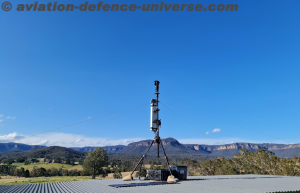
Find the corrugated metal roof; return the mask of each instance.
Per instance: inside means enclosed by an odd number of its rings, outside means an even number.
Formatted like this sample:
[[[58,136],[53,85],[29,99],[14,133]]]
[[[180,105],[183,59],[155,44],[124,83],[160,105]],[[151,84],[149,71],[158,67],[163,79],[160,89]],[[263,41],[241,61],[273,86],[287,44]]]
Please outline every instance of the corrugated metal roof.
[[[137,180],[131,181],[122,181],[121,179],[111,180],[98,180],[74,182],[51,183],[37,184],[15,185],[0,185],[0,193],[91,193],[108,192],[112,193],[117,192],[131,193],[140,192],[146,193],[161,192],[170,192],[174,193],[179,192],[196,192],[215,193],[219,192],[226,193],[240,192],[247,193],[262,193],[280,191],[291,191],[300,190],[300,177],[282,176],[256,175],[224,175],[220,176],[189,176],[187,181],[182,181],[176,184],[153,185],[141,186],[121,187],[117,188],[109,185],[125,184],[140,183],[151,183],[151,181],[141,181]]]

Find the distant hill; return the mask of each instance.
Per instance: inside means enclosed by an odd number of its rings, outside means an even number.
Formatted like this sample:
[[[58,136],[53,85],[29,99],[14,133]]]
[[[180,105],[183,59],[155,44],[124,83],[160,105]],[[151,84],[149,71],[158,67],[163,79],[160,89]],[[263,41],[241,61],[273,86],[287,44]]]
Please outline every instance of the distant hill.
[[[120,151],[127,146],[121,145],[117,145],[115,146],[106,146],[101,148],[105,149],[108,152],[112,153],[116,153]],[[88,151],[92,151],[96,149],[97,148],[99,147],[92,147],[88,146],[86,147],[70,147],[71,149],[79,151],[83,151],[87,152]]]
[[[144,140],[138,142],[130,143],[129,145],[125,146],[124,145],[108,146],[100,147],[111,153],[132,154],[143,154],[148,148],[152,141],[153,140]],[[176,139],[170,138],[166,138],[168,139],[162,139],[162,141],[164,148],[168,155],[169,154],[192,154],[190,155],[199,154],[209,154],[205,151],[197,151],[189,149],[184,145],[179,143]],[[75,150],[82,151],[89,151],[95,149],[99,147],[81,147],[83,148],[77,147],[72,147],[70,148]],[[154,143],[148,154],[149,155],[157,155],[157,145],[155,144]],[[160,146],[160,151],[163,156],[163,152]]]
[[[9,142],[11,143],[0,143],[0,153],[14,151],[25,151],[30,150],[36,148],[40,148],[45,147],[47,146],[37,145],[30,145],[18,143]]]
[[[255,151],[264,147],[268,150],[274,152],[277,156],[282,157],[287,157],[300,156],[300,144],[293,144],[289,145],[283,144],[273,144],[265,143],[261,144],[247,143],[235,143],[220,145],[215,145],[193,144],[183,144],[179,143],[176,139],[172,138],[167,138],[162,140],[165,150],[168,155],[201,155],[222,156],[230,158],[234,156],[235,154],[239,153],[239,149],[247,149],[250,151]],[[107,152],[113,153],[130,154],[142,154],[146,151],[152,140],[142,140],[142,141],[131,143],[126,146],[109,146],[101,147],[107,150]],[[149,155],[156,155],[157,151],[157,147],[155,143],[154,146],[149,150]],[[89,147],[85,148],[80,148],[88,151]],[[161,156],[163,151],[160,148]]]
[[[68,148],[56,146],[50,146],[52,147],[37,148],[26,151],[16,151],[1,153],[0,156],[0,160],[11,158],[15,159],[20,157],[33,158],[47,158],[54,159],[58,157],[63,158],[61,159],[72,158],[80,158],[84,159],[87,153],[86,152],[78,151]]]
[[[215,145],[209,145],[187,144],[183,144],[189,149],[199,151],[199,150],[204,151],[205,151],[210,155],[232,157],[236,154],[239,153],[239,149],[246,149],[250,151],[255,151],[264,147],[268,150],[273,152],[276,156],[281,157],[287,157],[300,156],[300,144],[293,144],[289,145],[283,144],[273,144],[265,143],[261,144],[247,143],[231,143],[233,144]]]
[[[187,148],[187,147],[180,143],[175,139],[171,138],[166,138],[168,139],[162,139],[162,143],[165,150],[167,154],[175,154],[173,155],[180,154],[189,154],[193,155],[202,154],[208,154],[204,151],[197,151],[190,149]],[[143,154],[148,148],[152,141],[153,140],[144,140],[142,141],[131,143],[127,146],[121,150],[116,153],[136,153]],[[151,155],[156,155],[157,153],[157,144],[153,144],[153,145],[148,154]],[[163,155],[163,152],[160,146],[160,154]]]
[[[283,144],[273,144],[265,143],[261,144],[247,143],[235,143],[220,145],[191,144],[183,144],[179,143],[176,139],[172,138],[167,138],[162,140],[163,145],[167,154],[168,155],[187,156],[201,156],[201,160],[204,155],[208,158],[212,157],[223,156],[228,158],[232,157],[239,152],[239,149],[247,149],[251,151],[255,151],[264,147],[268,150],[274,152],[277,156],[282,157],[287,157],[300,156],[300,144],[293,144],[289,145]],[[29,145],[14,143],[0,143],[0,152],[8,152],[0,154],[0,160],[4,157],[8,158],[9,156],[19,157],[23,155],[31,157],[43,157],[46,155],[51,157],[60,156],[63,158],[75,156],[76,157],[84,157],[88,151],[94,150],[99,147],[74,147],[68,148],[53,146],[54,147],[49,147],[33,145]],[[122,145],[111,146],[107,146],[101,147],[114,156],[118,156],[127,154],[130,156],[132,156],[128,154],[135,154],[140,155],[145,153],[150,144],[152,140],[142,140],[142,141],[131,143],[126,146]],[[157,155],[157,146],[155,143],[147,155],[153,155],[153,156]],[[160,155],[163,155],[162,149],[160,147]],[[26,153],[21,153],[22,151],[26,151]],[[113,155],[115,153],[120,155]]]

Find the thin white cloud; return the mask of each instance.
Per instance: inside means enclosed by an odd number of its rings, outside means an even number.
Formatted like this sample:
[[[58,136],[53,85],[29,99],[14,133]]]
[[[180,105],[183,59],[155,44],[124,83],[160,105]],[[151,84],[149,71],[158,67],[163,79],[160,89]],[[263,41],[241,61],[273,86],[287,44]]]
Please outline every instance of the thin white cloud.
[[[1,114],[0,113],[0,117],[3,117],[5,115]]]
[[[4,121],[0,119],[0,122],[2,122]]]
[[[112,139],[112,140],[99,137],[88,137],[81,135],[72,134],[66,133],[56,133],[44,134],[32,137],[30,137],[26,138],[26,136],[20,135],[15,132],[7,135],[0,136],[0,143],[3,142],[12,142],[28,144],[33,145],[37,145],[58,146],[73,147],[96,146],[100,146],[123,145],[127,145],[130,143],[142,140],[144,140],[140,138],[120,139]]]
[[[220,132],[222,130],[219,128],[215,128],[215,129],[211,131],[215,133],[217,132]]]
[[[133,143],[134,141],[130,139],[126,139],[124,140],[117,145],[126,145],[130,143]]]
[[[77,143],[82,141],[86,141],[83,139],[78,139],[74,142]]]
[[[207,131],[206,134],[207,136],[209,133],[209,131]]]
[[[14,120],[16,117],[6,117],[6,119],[10,119]]]
[[[29,112],[31,109],[32,108],[28,108]]]
[[[11,133],[7,135],[3,135],[1,136],[0,134],[0,142],[7,142],[17,140],[23,139],[25,137],[22,135],[20,135],[15,132]]]
[[[4,126],[4,124],[1,124],[0,126]]]
[[[90,117],[87,118],[88,120],[92,118]]]
[[[43,140],[39,142],[32,145],[47,145],[48,141],[49,140]]]
[[[111,145],[113,144],[109,143],[110,142],[104,139],[102,140],[100,140],[96,142],[95,143],[96,146],[104,146]]]

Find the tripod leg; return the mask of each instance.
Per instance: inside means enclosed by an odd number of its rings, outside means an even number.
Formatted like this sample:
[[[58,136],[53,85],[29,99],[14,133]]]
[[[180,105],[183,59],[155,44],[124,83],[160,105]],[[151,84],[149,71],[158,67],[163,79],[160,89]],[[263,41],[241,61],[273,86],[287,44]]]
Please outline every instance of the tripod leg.
[[[159,142],[157,145],[157,158],[159,158]]]
[[[132,175],[133,174],[135,170],[144,159],[146,154],[147,154],[154,142],[154,140],[153,140],[150,145],[146,152],[143,156],[135,167],[130,175]]]
[[[141,162],[144,160],[146,154],[147,154],[154,142],[154,140],[153,140],[150,145],[146,152],[143,156],[135,167],[130,175],[131,177],[132,175]]]
[[[170,183],[177,183],[175,182],[180,181],[172,175],[171,168],[170,169],[168,158],[163,147],[163,145],[161,141],[160,142],[161,146],[167,162],[168,168],[170,172],[170,176],[168,176],[167,182]]]
[[[139,179],[140,181],[142,167],[143,163],[143,160],[142,163],[140,165],[139,175]]]
[[[162,142],[160,141],[161,146],[165,157],[166,159],[167,165],[170,172],[170,175],[172,175],[172,174],[169,163],[168,158],[165,152]]]

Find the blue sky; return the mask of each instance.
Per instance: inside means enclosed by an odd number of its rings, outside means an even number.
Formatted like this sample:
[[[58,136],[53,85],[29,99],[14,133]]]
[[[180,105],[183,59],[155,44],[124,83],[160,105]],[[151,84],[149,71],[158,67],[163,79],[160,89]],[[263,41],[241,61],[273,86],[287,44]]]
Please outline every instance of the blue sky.
[[[226,3],[239,4],[239,9],[235,12],[165,12],[79,12],[18,12],[14,10],[8,12],[0,11],[0,142],[16,141],[31,144],[37,144],[73,146],[126,144],[142,139],[150,139],[154,137],[149,127],[150,105],[146,105],[135,111],[114,119],[122,113],[112,115],[33,137],[25,137],[74,123],[150,102],[154,92],[154,80],[160,80],[161,102],[166,105],[194,126],[197,130],[178,117],[161,104],[161,115],[162,120],[161,137],[173,137],[183,143],[218,144],[236,142],[300,143],[300,51],[299,0],[291,0],[287,2],[274,0],[260,1],[213,0],[209,1],[165,1],[165,3],[200,3],[204,5]],[[161,1],[116,0],[105,3],[160,3]],[[215,118],[275,137],[270,137],[215,120]],[[179,108],[188,109],[213,118],[213,119],[186,111]],[[32,3],[36,1],[14,1],[12,6],[22,3]],[[215,128],[220,128],[220,132],[212,132]],[[75,1],[58,1],[65,4]],[[77,5],[86,1],[76,1]],[[39,3],[48,3],[48,1],[39,1]],[[88,1],[95,4],[99,1]]]

